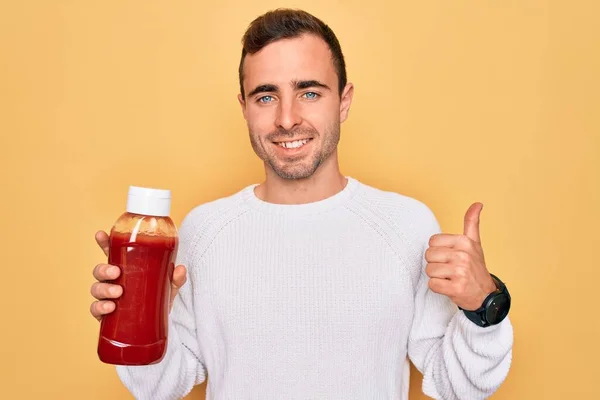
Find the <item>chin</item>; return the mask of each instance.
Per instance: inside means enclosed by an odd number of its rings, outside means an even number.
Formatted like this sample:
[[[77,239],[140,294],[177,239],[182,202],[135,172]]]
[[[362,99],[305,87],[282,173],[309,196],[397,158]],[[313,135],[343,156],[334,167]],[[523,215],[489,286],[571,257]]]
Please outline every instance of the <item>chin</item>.
[[[284,165],[287,163],[280,163],[276,165],[271,164],[271,168],[280,178],[288,180],[297,180],[309,178],[313,175],[320,164],[320,162],[315,162],[311,163],[306,161],[301,163],[297,163],[294,165]]]

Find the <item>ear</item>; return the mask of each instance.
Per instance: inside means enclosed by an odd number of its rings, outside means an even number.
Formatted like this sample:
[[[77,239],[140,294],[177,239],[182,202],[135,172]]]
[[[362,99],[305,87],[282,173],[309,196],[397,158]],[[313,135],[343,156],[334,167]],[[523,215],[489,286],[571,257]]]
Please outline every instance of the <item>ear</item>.
[[[340,123],[343,123],[347,119],[350,107],[352,102],[354,91],[354,87],[352,83],[347,83],[342,93],[340,104]]]
[[[247,120],[246,115],[246,103],[242,95],[240,94],[238,94],[238,100],[240,104],[242,111],[244,119]]]

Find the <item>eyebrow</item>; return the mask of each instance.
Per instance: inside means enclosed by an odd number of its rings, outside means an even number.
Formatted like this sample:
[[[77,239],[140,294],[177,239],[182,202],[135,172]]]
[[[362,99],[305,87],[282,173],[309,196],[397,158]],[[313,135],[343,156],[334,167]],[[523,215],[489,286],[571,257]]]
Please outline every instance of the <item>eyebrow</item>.
[[[278,86],[271,84],[263,84],[265,85],[260,85],[258,86],[248,94],[248,97],[251,97],[259,93],[270,92],[276,92],[279,90]]]
[[[303,80],[299,81],[292,81],[291,83],[295,90],[301,90],[309,88],[316,87],[328,90],[331,90],[329,86],[323,83],[316,80]],[[260,93],[271,92],[278,92],[280,88],[276,85],[272,84],[263,84],[258,86],[249,93],[247,97],[251,97],[255,95]]]
[[[292,85],[294,86],[296,90],[300,90],[309,88],[314,87],[322,88],[328,90],[330,90],[329,86],[323,83],[316,80],[305,80],[301,81],[292,81]]]

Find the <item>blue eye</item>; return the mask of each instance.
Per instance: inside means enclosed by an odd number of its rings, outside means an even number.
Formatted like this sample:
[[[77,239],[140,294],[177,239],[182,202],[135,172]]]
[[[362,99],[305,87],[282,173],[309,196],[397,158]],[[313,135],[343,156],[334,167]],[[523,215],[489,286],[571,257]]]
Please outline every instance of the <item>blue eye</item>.
[[[265,104],[271,102],[273,100],[272,96],[264,96],[260,98],[259,97],[258,102]]]
[[[313,92],[308,92],[303,95],[306,99],[312,100],[316,99],[319,95],[317,93]]]

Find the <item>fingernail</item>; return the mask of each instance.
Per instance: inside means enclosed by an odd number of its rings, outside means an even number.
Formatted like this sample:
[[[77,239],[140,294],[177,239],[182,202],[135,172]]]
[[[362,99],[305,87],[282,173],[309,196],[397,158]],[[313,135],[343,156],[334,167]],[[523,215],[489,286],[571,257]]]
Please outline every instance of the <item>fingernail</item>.
[[[110,310],[111,306],[111,304],[109,303],[104,303],[103,305],[103,309],[106,311]]]
[[[114,286],[110,288],[109,291],[111,295],[118,295],[120,291],[119,287]]]
[[[117,273],[118,268],[113,266],[113,267],[108,268],[107,273],[111,276],[115,276]]]

